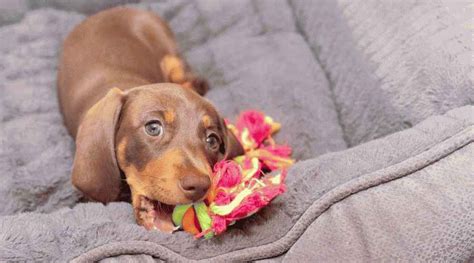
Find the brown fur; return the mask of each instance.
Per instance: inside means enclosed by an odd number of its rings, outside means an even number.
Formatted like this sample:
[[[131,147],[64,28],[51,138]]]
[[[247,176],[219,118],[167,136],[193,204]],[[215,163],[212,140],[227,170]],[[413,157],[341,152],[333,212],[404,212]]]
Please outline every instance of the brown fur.
[[[149,12],[126,8],[115,8],[94,15],[77,26],[65,40],[58,73],[58,91],[61,108],[67,128],[76,141],[76,152],[72,175],[72,183],[90,199],[106,203],[118,199],[125,186],[119,175],[123,172],[131,193],[137,221],[141,223],[140,215],[142,196],[171,205],[191,202],[189,191],[180,187],[184,177],[192,178],[191,183],[202,184],[209,180],[211,168],[217,160],[241,153],[242,149],[233,135],[229,133],[214,107],[201,96],[207,89],[207,83],[195,76],[177,53],[174,38],[167,25],[157,16]],[[145,133],[145,123],[158,119],[163,125],[164,133],[156,138]],[[212,151],[207,148],[205,141],[210,132],[218,135],[223,144],[218,151]]]

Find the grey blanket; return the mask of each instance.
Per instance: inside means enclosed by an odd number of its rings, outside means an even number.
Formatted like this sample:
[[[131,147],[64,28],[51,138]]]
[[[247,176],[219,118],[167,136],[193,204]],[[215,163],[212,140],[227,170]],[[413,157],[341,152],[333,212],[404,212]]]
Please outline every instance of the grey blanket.
[[[460,107],[474,102],[472,66],[465,58],[472,54],[472,45],[462,28],[465,17],[453,16],[446,3],[407,3],[393,6],[386,17],[365,10],[384,10],[384,6],[367,0],[361,7],[342,1],[192,1],[161,1],[156,3],[135,5],[161,14],[170,22],[183,52],[192,66],[210,81],[212,88],[208,95],[224,115],[231,118],[241,110],[249,108],[261,109],[283,123],[283,130],[277,139],[293,146],[298,163],[292,168],[288,177],[288,192],[259,214],[234,226],[225,235],[206,241],[193,239],[184,233],[170,235],[146,231],[134,223],[131,207],[128,203],[96,204],[77,204],[80,194],[72,188],[69,177],[74,146],[63,125],[57,106],[55,89],[56,65],[62,39],[84,16],[80,14],[48,9],[28,12],[20,23],[0,27],[0,144],[0,250],[0,260],[55,261],[96,261],[120,255],[140,254],[116,260],[134,260],[156,259],[182,261],[203,259],[244,261],[276,257],[284,261],[307,260],[334,261],[401,260],[430,261],[438,259],[463,262],[474,255],[474,165],[474,111],[473,106]],[[450,110],[455,109],[442,116],[427,118]],[[433,14],[414,19],[422,12]],[[430,38],[426,38],[423,31],[430,31]],[[413,22],[405,24],[400,16]],[[421,52],[426,45],[430,51]]]

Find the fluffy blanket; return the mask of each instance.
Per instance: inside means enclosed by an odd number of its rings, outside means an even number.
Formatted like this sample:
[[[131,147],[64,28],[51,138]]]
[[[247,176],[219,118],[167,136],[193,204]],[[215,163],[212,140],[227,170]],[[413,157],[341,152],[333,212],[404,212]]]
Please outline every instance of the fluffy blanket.
[[[130,204],[125,203],[99,204],[77,202],[81,195],[70,185],[70,175],[74,146],[64,127],[58,109],[55,86],[57,60],[63,38],[85,15],[50,9],[31,11],[19,23],[0,27],[0,180],[0,261],[96,261],[120,255],[139,254],[135,257],[115,258],[123,261],[153,259],[182,261],[193,260],[237,261],[254,260],[282,256],[274,260],[372,260],[383,259],[428,261],[439,258],[463,261],[473,256],[474,246],[473,144],[474,136],[473,106],[460,107],[474,101],[474,92],[468,62],[458,59],[473,51],[457,23],[441,6],[411,3],[395,7],[391,17],[381,18],[363,11],[344,1],[323,1],[318,5],[311,1],[280,1],[173,1],[134,5],[159,13],[169,21],[187,58],[193,67],[210,80],[212,88],[208,95],[224,115],[231,118],[247,107],[261,109],[283,123],[283,129],[277,140],[291,144],[299,161],[288,175],[288,192],[260,213],[238,224],[223,236],[209,240],[194,240],[183,232],[171,235],[147,231],[135,224]],[[408,10],[427,11],[439,16],[425,16],[414,25],[430,29],[435,40],[443,40],[450,48],[423,53],[425,63],[417,64],[416,49],[432,40],[421,38],[405,43],[418,29],[397,22],[398,30],[390,28],[397,38],[387,48],[374,51],[387,36],[368,33],[368,21],[385,26]],[[393,72],[388,70],[399,56],[410,62]],[[331,14],[332,32],[321,18],[326,12]],[[394,55],[390,52],[402,43],[406,49]],[[370,7],[383,8],[370,1],[363,1]],[[432,115],[444,113],[450,109],[454,109],[444,115],[423,120]]]

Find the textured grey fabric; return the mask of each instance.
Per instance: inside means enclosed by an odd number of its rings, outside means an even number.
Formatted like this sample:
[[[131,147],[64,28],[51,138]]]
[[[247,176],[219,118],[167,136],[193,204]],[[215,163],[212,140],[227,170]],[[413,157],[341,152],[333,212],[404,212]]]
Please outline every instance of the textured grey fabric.
[[[87,14],[91,14],[110,7],[121,4],[133,3],[140,2],[137,0],[0,0],[0,25],[5,25],[20,21],[29,10],[46,7],[79,12]]]
[[[60,41],[76,22],[81,20],[82,16],[49,10],[27,16],[21,23],[0,28],[0,95],[0,177],[2,182],[0,186],[0,215],[12,214],[23,211],[31,211],[46,212],[55,210],[60,207],[72,205],[77,201],[78,197],[71,186],[69,177],[73,155],[73,143],[63,124],[62,116],[59,112],[55,89],[57,55],[60,48]]]
[[[55,91],[56,63],[61,41],[70,29],[85,16],[54,10],[30,11],[20,23],[0,28],[0,177],[0,199],[0,260],[53,261],[138,261],[155,259],[185,261],[192,259],[211,259],[216,261],[268,259],[274,261],[318,258],[330,260],[350,243],[356,259],[406,259],[424,247],[423,238],[431,242],[444,230],[449,237],[420,255],[421,260],[439,256],[449,260],[466,260],[473,250],[473,226],[467,222],[473,215],[453,216],[474,207],[466,188],[473,184],[472,162],[462,160],[473,159],[472,149],[474,108],[470,106],[458,108],[445,115],[433,117],[410,129],[345,150],[348,145],[355,145],[410,126],[431,115],[472,102],[473,95],[471,66],[463,60],[472,50],[472,43],[466,44],[466,51],[454,49],[464,44],[457,22],[465,20],[450,15],[450,10],[434,7],[449,6],[448,2],[383,6],[367,1],[360,7],[352,4],[326,1],[200,1],[161,1],[136,5],[160,14],[170,22],[183,52],[191,65],[210,81],[212,88],[208,95],[224,115],[230,117],[247,108],[259,108],[283,123],[283,131],[277,138],[295,148],[295,157],[301,161],[290,171],[288,193],[257,215],[236,225],[227,234],[209,241],[197,241],[182,233],[171,235],[146,231],[135,224],[130,205],[125,203],[75,205],[80,195],[71,187],[69,176],[72,161],[73,143],[65,131],[57,106]],[[427,16],[412,23],[390,23],[405,10],[426,7],[439,16]],[[393,228],[405,222],[394,217],[398,214],[407,215],[414,228],[397,228],[412,232],[385,240],[388,250],[372,244],[383,235],[394,234]],[[63,9],[83,11],[84,3],[55,0],[43,2]],[[380,51],[371,46],[381,47],[387,36],[371,33],[389,31],[411,41],[401,42],[396,38]],[[432,223],[416,229],[416,221],[425,224],[424,217],[437,212],[453,214],[434,217]],[[416,190],[436,199],[440,207],[427,206]],[[356,33],[361,42],[378,40],[363,50],[352,40]],[[449,47],[438,46],[427,54],[418,51],[423,47],[442,43],[451,43]],[[396,62],[405,61],[410,65],[393,72],[386,69]],[[416,180],[417,189],[404,188],[394,182]],[[369,57],[378,52],[390,52],[391,60]],[[113,4],[114,0],[89,5],[90,10]],[[423,25],[434,31],[433,38],[423,38]],[[370,205],[383,200],[397,209]],[[373,17],[365,13],[366,4],[374,8]],[[393,14],[387,17],[377,17],[377,10]],[[371,211],[361,220],[368,201]],[[389,198],[405,193],[409,196],[404,199]],[[344,240],[338,239],[337,230],[344,231]],[[444,34],[438,32],[442,23],[447,25]],[[331,227],[327,218],[339,217]],[[332,206],[339,207],[340,214],[334,215]],[[410,26],[417,23],[422,27],[417,31]],[[364,33],[357,30],[359,24],[364,24]],[[391,218],[376,219],[381,213]],[[437,194],[429,189],[449,191]],[[426,54],[427,60],[419,59],[418,55]],[[321,228],[334,229],[334,235]],[[418,37],[407,37],[405,30]],[[333,242],[328,249],[325,240]],[[459,249],[449,249],[459,243]],[[341,252],[340,260],[348,255]],[[276,257],[289,250],[287,255]],[[382,67],[377,72],[374,65]]]
[[[474,83],[472,31],[468,30],[472,19],[471,1],[441,1],[437,0],[429,1],[408,0],[396,1],[362,0],[355,1],[349,0],[290,0],[298,24],[322,67],[327,73],[346,139],[351,146],[409,127],[430,116],[443,113],[452,108],[464,105],[474,104]]]
[[[141,255],[122,255],[120,256],[107,258],[99,261],[101,263],[152,263],[163,262],[162,260],[152,257],[154,256],[148,255],[143,254]]]
[[[302,262],[333,262],[337,261],[354,262],[400,261],[405,262],[466,262],[474,253],[474,167],[474,144],[470,144],[434,164],[400,179],[353,195],[332,206],[316,220],[312,224],[288,252],[283,261],[293,262],[298,260]]]

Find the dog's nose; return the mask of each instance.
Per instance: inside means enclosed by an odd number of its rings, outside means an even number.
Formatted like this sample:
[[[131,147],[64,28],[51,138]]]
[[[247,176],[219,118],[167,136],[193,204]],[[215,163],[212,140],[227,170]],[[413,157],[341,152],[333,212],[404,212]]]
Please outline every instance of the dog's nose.
[[[193,201],[196,201],[202,198],[207,192],[211,184],[210,178],[207,176],[199,176],[189,175],[181,178],[179,183],[181,188],[183,192],[186,197],[187,198]]]

